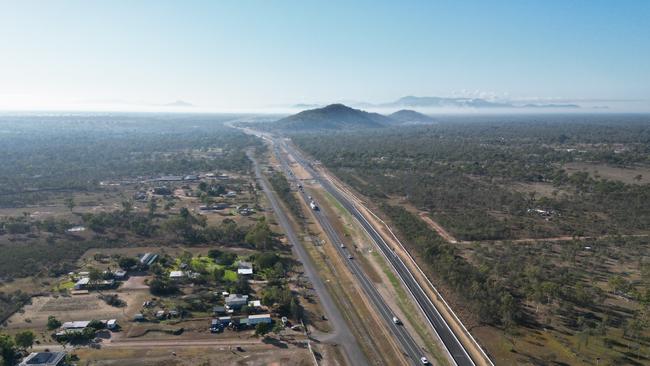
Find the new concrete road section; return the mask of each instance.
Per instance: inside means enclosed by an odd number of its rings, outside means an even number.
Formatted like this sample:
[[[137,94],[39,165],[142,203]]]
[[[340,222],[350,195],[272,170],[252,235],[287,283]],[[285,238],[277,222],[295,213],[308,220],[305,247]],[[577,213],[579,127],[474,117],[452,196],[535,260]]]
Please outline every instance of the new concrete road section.
[[[253,162],[255,174],[260,185],[269,200],[278,222],[285,232],[288,240],[294,251],[300,259],[303,264],[304,269],[319,297],[321,303],[334,329],[334,334],[330,339],[335,341],[343,347],[350,365],[369,365],[367,358],[366,358],[343,317],[327,290],[324,284],[316,272],[309,256],[296,235],[287,217],[273,192],[270,188],[268,183],[262,174],[259,166],[255,158],[248,151],[248,157]]]
[[[394,313],[383,299],[373,284],[367,277],[365,273],[354,259],[353,253],[349,251],[344,245],[335,229],[334,229],[326,216],[321,210],[317,209],[313,211],[315,217],[329,239],[341,256],[349,269],[358,281],[368,299],[378,311],[379,316],[384,320],[407,356],[413,365],[422,365],[421,359],[425,354],[407,331],[405,327],[400,324],[395,324],[393,320]],[[274,148],[275,154],[280,162],[285,173],[289,180],[297,186],[299,183],[291,172],[288,164],[276,146]],[[305,190],[300,189],[301,196],[307,203],[311,202]]]
[[[401,259],[390,247],[383,238],[348,199],[326,179],[313,169],[309,161],[302,157],[301,153],[285,142],[276,140],[286,151],[290,153],[297,162],[312,175],[313,179],[319,182],[324,189],[333,196],[357,219],[364,229],[384,254],[420,307],[431,325],[437,333],[457,365],[464,366],[470,366],[475,364],[470,356],[430,299]]]

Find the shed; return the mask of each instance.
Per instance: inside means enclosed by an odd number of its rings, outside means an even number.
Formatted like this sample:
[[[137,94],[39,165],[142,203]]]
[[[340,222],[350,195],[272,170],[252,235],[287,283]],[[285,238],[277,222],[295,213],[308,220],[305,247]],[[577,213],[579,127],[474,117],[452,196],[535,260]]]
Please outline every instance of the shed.
[[[261,314],[257,315],[250,315],[248,318],[248,325],[257,325],[255,324],[265,323],[270,324],[272,321],[270,314]]]
[[[117,325],[116,319],[111,319],[107,321],[106,325],[107,329],[112,330],[110,329],[114,329],[118,326]]]

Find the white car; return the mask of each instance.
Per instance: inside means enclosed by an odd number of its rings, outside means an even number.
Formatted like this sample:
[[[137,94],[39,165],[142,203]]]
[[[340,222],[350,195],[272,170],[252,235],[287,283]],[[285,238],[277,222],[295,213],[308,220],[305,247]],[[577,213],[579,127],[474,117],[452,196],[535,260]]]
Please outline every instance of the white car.
[[[429,362],[427,358],[425,357],[421,357],[420,360],[423,365],[429,365]]]
[[[394,324],[398,325],[402,323],[401,322],[397,317],[393,316],[392,320]]]

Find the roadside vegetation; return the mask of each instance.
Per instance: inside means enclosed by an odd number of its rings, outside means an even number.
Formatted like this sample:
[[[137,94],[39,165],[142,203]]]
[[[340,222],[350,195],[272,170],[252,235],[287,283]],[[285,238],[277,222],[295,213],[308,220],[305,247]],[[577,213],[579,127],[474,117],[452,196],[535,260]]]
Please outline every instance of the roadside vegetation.
[[[289,209],[294,216],[299,219],[303,219],[305,217],[300,204],[298,200],[292,192],[291,187],[287,179],[283,173],[279,172],[275,172],[269,176],[269,180],[274,190],[283,201]]]
[[[648,231],[650,220],[650,186],[644,178],[650,168],[650,130],[646,116],[525,116],[493,117],[443,117],[434,125],[346,132],[299,134],[292,136],[294,142],[361,194],[388,220],[428,275],[468,326],[497,360],[508,363],[565,364],[615,364],[648,364],[650,344],[650,259]],[[449,243],[418,217],[418,213],[426,214],[461,241]],[[529,243],[516,242],[517,239],[532,239]]]

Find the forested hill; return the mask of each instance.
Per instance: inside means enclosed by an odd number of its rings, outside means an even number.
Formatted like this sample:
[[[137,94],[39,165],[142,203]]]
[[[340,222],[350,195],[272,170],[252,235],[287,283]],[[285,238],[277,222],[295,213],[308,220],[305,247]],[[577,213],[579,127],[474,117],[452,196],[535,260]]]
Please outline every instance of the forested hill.
[[[354,129],[379,128],[391,125],[396,122],[392,119],[383,115],[364,111],[348,107],[342,104],[332,104],[325,107],[303,111],[279,120],[273,124],[273,128],[289,131],[331,130]]]
[[[426,115],[412,110],[404,109],[393,113],[389,115],[390,118],[401,123],[406,124],[418,124],[431,123],[435,121],[432,117]]]

